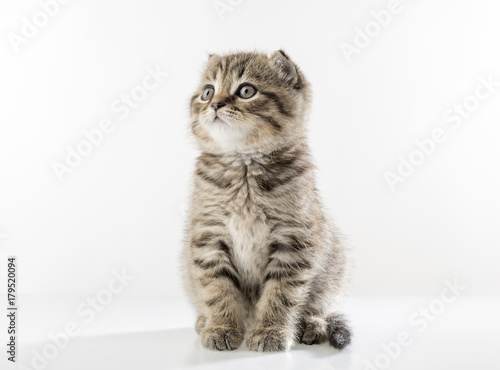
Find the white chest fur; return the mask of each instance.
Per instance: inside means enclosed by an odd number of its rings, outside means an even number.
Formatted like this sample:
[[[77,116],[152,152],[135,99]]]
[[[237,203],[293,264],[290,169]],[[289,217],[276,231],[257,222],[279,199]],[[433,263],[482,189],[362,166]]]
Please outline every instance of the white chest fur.
[[[269,226],[265,223],[266,217],[260,205],[263,201],[259,201],[250,184],[249,179],[256,174],[260,174],[260,170],[257,164],[252,163],[252,160],[260,155],[254,154],[244,155],[240,154],[233,163],[236,167],[244,166],[245,169],[241,171],[243,175],[235,186],[239,190],[232,195],[228,203],[228,210],[230,214],[229,221],[227,225],[233,242],[233,247],[234,261],[240,273],[249,283],[260,282],[262,275],[262,271],[265,266],[267,259],[267,241],[269,233]]]
[[[259,282],[262,277],[262,270],[267,260],[267,249],[266,242],[269,232],[268,226],[261,218],[252,213],[242,214],[233,213],[229,221],[228,228],[233,241],[233,249],[234,259],[240,273],[250,282]]]

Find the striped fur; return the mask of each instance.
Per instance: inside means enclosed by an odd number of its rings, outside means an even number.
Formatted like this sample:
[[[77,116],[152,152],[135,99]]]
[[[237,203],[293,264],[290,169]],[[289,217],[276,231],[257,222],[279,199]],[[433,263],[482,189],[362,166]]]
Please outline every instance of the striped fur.
[[[184,272],[187,289],[198,313],[196,328],[205,347],[216,350],[234,350],[245,340],[250,349],[260,351],[287,351],[295,340],[309,345],[329,340],[335,348],[342,348],[349,343],[350,333],[342,315],[332,312],[343,293],[346,277],[346,256],[336,231],[325,215],[315,187],[314,170],[305,135],[305,122],[307,118],[310,98],[310,88],[301,71],[281,50],[269,56],[258,53],[240,53],[222,56],[214,55],[210,57],[199,88],[191,99],[192,130],[201,150],[196,165],[184,256]],[[238,89],[248,83],[257,89],[256,95],[246,100],[238,96]],[[200,97],[207,86],[214,86],[214,95],[207,102]]]

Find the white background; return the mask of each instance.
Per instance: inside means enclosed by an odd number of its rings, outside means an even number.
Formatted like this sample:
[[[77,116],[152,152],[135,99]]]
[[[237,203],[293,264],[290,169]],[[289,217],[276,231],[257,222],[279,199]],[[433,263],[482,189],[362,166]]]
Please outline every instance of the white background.
[[[369,13],[387,8],[388,1],[285,1],[243,0],[220,18],[211,1],[188,1],[74,0],[60,6],[58,13],[16,52],[8,38],[11,33],[21,34],[24,16],[30,19],[41,9],[37,1],[2,2],[0,6],[0,172],[0,273],[4,274],[7,254],[18,257],[21,295],[62,298],[69,307],[105,287],[115,270],[125,269],[136,278],[119,299],[137,304],[158,298],[183,298],[179,264],[189,187],[196,149],[188,130],[188,101],[198,82],[207,54],[253,49],[269,52],[282,48],[299,65],[313,86],[314,98],[310,123],[310,141],[318,170],[318,186],[325,203],[350,244],[355,265],[350,291],[353,296],[435,296],[442,290],[444,280],[457,278],[468,286],[465,295],[500,295],[499,247],[500,175],[498,171],[500,122],[500,86],[456,129],[442,118],[445,112],[474,93],[481,75],[500,82],[500,4],[493,0],[401,1],[401,10],[349,63],[340,46],[343,42],[354,45],[355,28],[363,29],[374,16]],[[64,163],[68,146],[75,148],[84,137],[81,129],[95,129],[103,118],[111,119],[116,128],[60,183],[52,167],[55,161]],[[383,175],[397,170],[400,156],[407,158],[417,147],[414,141],[428,138],[437,126],[446,130],[447,138],[393,193]],[[149,67],[170,73],[124,120],[112,108],[113,101],[139,84]]]

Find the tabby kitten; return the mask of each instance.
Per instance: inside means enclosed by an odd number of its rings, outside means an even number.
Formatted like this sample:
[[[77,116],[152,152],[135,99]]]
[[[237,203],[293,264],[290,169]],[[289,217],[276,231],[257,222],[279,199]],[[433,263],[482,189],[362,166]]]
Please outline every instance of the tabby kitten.
[[[202,153],[197,159],[184,257],[184,270],[187,289],[198,313],[196,327],[204,347],[215,350],[233,350],[239,347],[245,338],[249,349],[259,351],[286,351],[296,341],[307,344],[318,344],[328,340],[333,347],[341,349],[350,343],[350,331],[342,315],[331,310],[342,295],[346,276],[346,256],[335,229],[325,215],[316,190],[313,167],[305,133],[305,125],[310,102],[310,88],[302,73],[283,51],[278,51],[269,56],[258,53],[239,53],[221,56],[211,54],[198,90],[190,100],[191,128]]]

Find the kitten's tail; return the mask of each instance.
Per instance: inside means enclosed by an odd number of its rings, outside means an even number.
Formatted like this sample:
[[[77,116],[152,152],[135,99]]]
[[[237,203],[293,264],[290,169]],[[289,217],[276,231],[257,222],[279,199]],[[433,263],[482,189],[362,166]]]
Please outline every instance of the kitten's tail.
[[[326,317],[328,337],[330,344],[335,348],[340,350],[344,348],[351,343],[351,331],[343,314],[337,313],[333,313]]]

